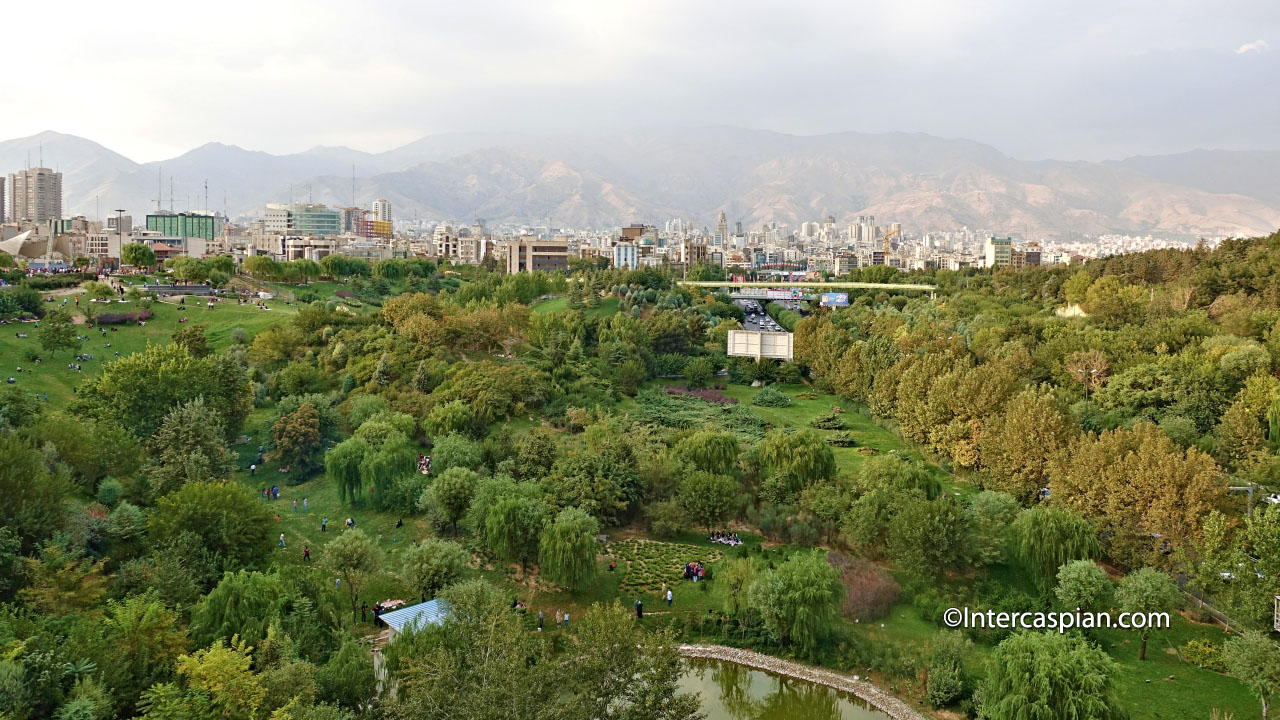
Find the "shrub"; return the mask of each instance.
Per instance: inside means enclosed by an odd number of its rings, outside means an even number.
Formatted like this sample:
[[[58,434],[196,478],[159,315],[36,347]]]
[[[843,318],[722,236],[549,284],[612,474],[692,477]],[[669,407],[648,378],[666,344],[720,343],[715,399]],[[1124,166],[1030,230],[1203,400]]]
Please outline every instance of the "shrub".
[[[95,324],[102,325],[114,325],[127,324],[140,321],[147,321],[152,317],[153,313],[148,310],[141,310],[136,312],[120,313],[101,313],[94,318]]]
[[[838,447],[855,447],[857,443],[853,434],[847,431],[838,431],[826,436],[826,442],[831,445]]]
[[[659,537],[673,537],[684,531],[688,526],[688,518],[678,503],[672,500],[668,500],[652,504],[648,507],[646,512],[650,530]]]
[[[861,558],[851,558],[835,552],[828,554],[828,562],[842,570],[841,581],[845,589],[845,598],[843,610],[847,616],[863,621],[878,619],[887,616],[892,608],[898,601],[902,589],[888,572],[881,569],[869,561]]]
[[[789,406],[791,402],[791,398],[780,391],[772,387],[765,387],[755,393],[752,399],[752,404],[764,407],[785,407]]]
[[[814,428],[826,430],[844,430],[844,423],[837,412],[832,411],[809,422],[809,424]]]
[[[680,354],[671,353],[655,355],[654,362],[654,375],[660,377],[675,377],[684,375],[685,366],[690,358]]]
[[[116,478],[108,477],[100,481],[96,495],[98,502],[107,507],[114,507],[123,494],[123,488],[121,483]]]
[[[1179,652],[1184,660],[1205,669],[1221,673],[1226,672],[1226,667],[1221,646],[1207,639],[1199,638],[1190,641],[1179,648]]]

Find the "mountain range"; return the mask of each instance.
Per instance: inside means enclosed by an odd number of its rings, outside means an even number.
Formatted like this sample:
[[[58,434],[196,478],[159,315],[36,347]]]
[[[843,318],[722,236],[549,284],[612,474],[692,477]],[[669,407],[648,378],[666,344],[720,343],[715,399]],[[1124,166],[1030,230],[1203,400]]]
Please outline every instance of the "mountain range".
[[[1065,238],[1106,232],[1190,237],[1265,234],[1280,228],[1280,151],[1194,151],[1172,155],[1135,157],[1107,163],[1014,159],[989,146],[966,140],[905,133],[800,136],[731,127],[661,127],[623,132],[555,135],[512,133],[463,133],[432,135],[388,152],[368,153],[343,147],[317,147],[300,153],[276,155],[218,143],[205,144],[169,161],[137,163],[88,139],[52,132],[0,142],[0,171],[9,172],[42,162],[63,172],[65,212],[103,218],[121,208],[136,216],[161,208],[225,210],[234,216],[260,215],[265,202],[312,201],[338,206],[369,205],[376,197],[390,198],[397,218],[549,224],[556,227],[601,228],[641,221],[658,223],[675,216],[709,227],[720,211],[749,229],[771,221],[791,225],[832,215],[840,225],[863,213],[917,232],[967,228]]]

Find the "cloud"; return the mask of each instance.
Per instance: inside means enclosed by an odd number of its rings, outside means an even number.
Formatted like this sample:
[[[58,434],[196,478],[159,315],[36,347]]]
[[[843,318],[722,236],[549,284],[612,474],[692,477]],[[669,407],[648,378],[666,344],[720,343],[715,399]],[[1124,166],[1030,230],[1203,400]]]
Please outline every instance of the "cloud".
[[[1237,48],[1235,52],[1237,55],[1241,55],[1253,52],[1261,52],[1267,49],[1269,46],[1265,40],[1260,39],[1253,42],[1244,44]]]

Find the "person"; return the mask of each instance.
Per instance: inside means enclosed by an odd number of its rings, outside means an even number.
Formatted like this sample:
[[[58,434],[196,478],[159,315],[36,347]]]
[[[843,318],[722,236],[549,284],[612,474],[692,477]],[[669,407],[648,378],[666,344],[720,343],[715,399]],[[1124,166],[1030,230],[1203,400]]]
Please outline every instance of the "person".
[[[298,509],[298,504],[296,498],[292,501],[292,509],[294,513],[296,513]]]
[[[617,564],[616,560],[610,562],[609,569],[610,572],[616,571],[617,565]]]
[[[570,613],[566,611],[564,615],[563,623],[565,629],[569,629]]]
[[[282,549],[286,547],[285,537],[285,533],[281,533],[279,536],[279,545]],[[277,518],[278,520],[278,515]]]
[[[673,599],[673,595],[672,590],[668,589],[666,592],[666,600],[669,609],[672,605]]]
[[[251,464],[250,469],[251,477],[255,475],[256,475],[256,464]],[[265,489],[263,494],[265,498]]]
[[[366,622],[366,614],[368,610],[368,606],[367,603],[362,601],[361,606],[361,622]]]
[[[637,599],[635,603],[635,615],[637,619],[643,619],[643,609],[642,600]]]
[[[372,609],[373,613],[373,624],[376,626],[381,626],[382,624],[380,618],[383,608],[381,604],[375,604]]]
[[[556,624],[558,625],[563,622],[564,615],[561,609],[557,608],[555,614]]]
[[[544,625],[544,621],[545,619],[543,610],[540,610],[538,614],[537,631],[542,632]]]
[[[335,589],[339,588],[341,580],[339,576],[338,578],[335,578]]]
[[[309,546],[305,546],[304,549],[303,556],[304,562],[310,562],[310,551]]]
[[[327,532],[327,516],[322,519],[321,527],[321,531],[323,532]]]
[[[264,486],[261,491],[261,496],[263,499],[267,499],[268,495],[267,494],[267,490]]]
[[[346,521],[346,524],[348,528],[354,528],[356,524],[352,517],[348,517]]]
[[[280,521],[280,516],[277,512],[275,515],[275,520],[278,524]]]
[[[304,497],[303,504],[303,508],[304,512],[308,512],[308,499]]]
[[[399,518],[397,522],[396,526],[395,526],[397,529],[402,528],[404,523],[402,518]]]

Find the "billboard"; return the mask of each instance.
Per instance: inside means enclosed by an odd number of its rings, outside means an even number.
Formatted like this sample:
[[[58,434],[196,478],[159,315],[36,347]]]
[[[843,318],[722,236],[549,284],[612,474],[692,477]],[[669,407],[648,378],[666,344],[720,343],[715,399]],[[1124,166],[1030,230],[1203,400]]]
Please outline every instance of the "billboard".
[[[771,332],[736,330],[730,330],[727,339],[727,354],[734,357],[771,358],[787,361],[793,359],[793,334],[786,332]]]
[[[849,306],[848,293],[822,293],[820,296],[820,305],[824,307],[843,306]]]
[[[802,298],[802,291],[798,288],[784,290],[774,289],[767,290],[766,297],[772,300],[790,300]]]

